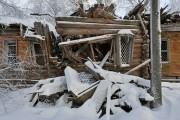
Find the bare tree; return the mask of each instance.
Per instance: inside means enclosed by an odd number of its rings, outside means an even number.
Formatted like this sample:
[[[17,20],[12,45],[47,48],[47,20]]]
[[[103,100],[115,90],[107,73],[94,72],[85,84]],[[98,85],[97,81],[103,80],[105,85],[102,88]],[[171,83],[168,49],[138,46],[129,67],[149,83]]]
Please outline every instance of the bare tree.
[[[161,61],[161,35],[160,18],[160,0],[151,0],[151,18],[150,23],[151,21],[151,28],[150,26],[151,32],[151,93],[154,98],[154,103],[153,101],[152,107],[155,108],[160,107],[162,105],[162,101],[161,84],[161,68],[162,70]]]
[[[171,7],[171,11],[174,12],[180,11],[180,1],[178,0],[171,0],[170,3]]]
[[[24,13],[18,5],[13,2],[9,2],[4,0],[1,0],[0,3],[0,12],[1,10],[0,15],[8,16],[12,16],[15,17],[13,16],[19,17],[23,17],[25,14]]]
[[[29,0],[28,3],[28,4],[32,5],[29,7],[31,8],[31,12],[36,13],[50,14],[52,16],[67,16],[71,14],[74,10],[76,6],[69,0]]]

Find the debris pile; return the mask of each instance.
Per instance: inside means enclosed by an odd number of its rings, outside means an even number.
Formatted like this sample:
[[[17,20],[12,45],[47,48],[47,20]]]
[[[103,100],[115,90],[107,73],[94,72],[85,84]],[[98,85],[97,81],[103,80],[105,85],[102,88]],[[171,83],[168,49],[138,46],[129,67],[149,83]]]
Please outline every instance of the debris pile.
[[[105,70],[98,65],[91,61],[87,61],[85,64],[89,73],[84,72],[80,73],[68,66],[64,71],[65,72],[65,76],[55,78],[51,78],[44,80],[39,81],[33,88],[34,91],[31,94],[30,105],[35,106],[41,102],[50,103],[54,105],[60,100],[66,103],[72,103],[71,107],[79,107],[83,104],[91,104],[95,105],[96,112],[102,115],[107,114],[112,114],[120,110],[125,112],[129,112],[129,111],[142,105],[148,105],[149,102],[155,99],[147,92],[150,86],[150,82],[139,77],[133,76]]]
[[[101,18],[110,19],[114,19],[116,18],[115,13],[116,5],[114,4],[108,5],[110,6],[106,6],[103,4],[96,4],[92,7],[91,7],[87,10],[85,10],[85,8],[83,4],[80,4],[80,8],[74,13],[70,16],[74,16],[86,17],[91,18]]]

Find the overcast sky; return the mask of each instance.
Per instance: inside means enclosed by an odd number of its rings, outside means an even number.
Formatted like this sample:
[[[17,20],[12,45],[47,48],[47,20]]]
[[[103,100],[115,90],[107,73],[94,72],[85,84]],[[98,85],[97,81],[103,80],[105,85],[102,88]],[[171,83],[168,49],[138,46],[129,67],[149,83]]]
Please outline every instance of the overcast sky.
[[[171,0],[160,0],[162,6],[164,6],[170,3],[168,2]],[[21,6],[22,5],[23,6],[28,0],[19,0]],[[91,1],[91,5],[92,4],[97,0],[89,0]],[[113,1],[114,1],[115,0],[113,0]]]

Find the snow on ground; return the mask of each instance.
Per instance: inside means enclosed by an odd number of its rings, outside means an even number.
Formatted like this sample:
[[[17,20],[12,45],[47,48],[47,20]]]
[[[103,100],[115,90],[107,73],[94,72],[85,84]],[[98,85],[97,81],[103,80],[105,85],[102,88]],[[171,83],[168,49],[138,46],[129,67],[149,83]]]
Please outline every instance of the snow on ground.
[[[11,92],[7,94],[0,98],[0,120],[54,120],[97,120],[98,116],[95,111],[95,107],[93,103],[90,102],[92,101],[87,101],[84,105],[79,108],[69,108],[68,105],[63,105],[60,101],[61,105],[61,107],[59,103],[55,106],[53,106],[42,104],[36,107],[30,107],[28,104],[28,98],[27,94],[30,90],[30,88],[25,88],[27,89],[22,89],[19,91]],[[131,112],[127,113],[117,108],[115,114],[110,116],[110,120],[164,120],[179,120],[180,110],[180,102],[179,104],[180,98],[180,83],[163,83],[162,85],[163,99],[163,105],[160,109],[150,110],[149,108],[141,106],[135,107]],[[102,120],[106,120],[107,116],[104,116],[99,119]],[[7,112],[5,113],[3,105],[4,102],[4,104]]]

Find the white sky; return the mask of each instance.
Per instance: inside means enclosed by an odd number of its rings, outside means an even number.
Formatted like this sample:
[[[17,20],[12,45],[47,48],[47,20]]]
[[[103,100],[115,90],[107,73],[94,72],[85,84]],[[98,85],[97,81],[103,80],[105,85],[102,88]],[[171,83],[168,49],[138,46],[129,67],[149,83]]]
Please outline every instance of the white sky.
[[[164,6],[170,3],[170,0],[160,0],[162,6]],[[19,0],[20,3],[18,3],[22,6],[29,0]],[[95,0],[89,0],[92,2],[90,3],[95,3],[97,1]]]

